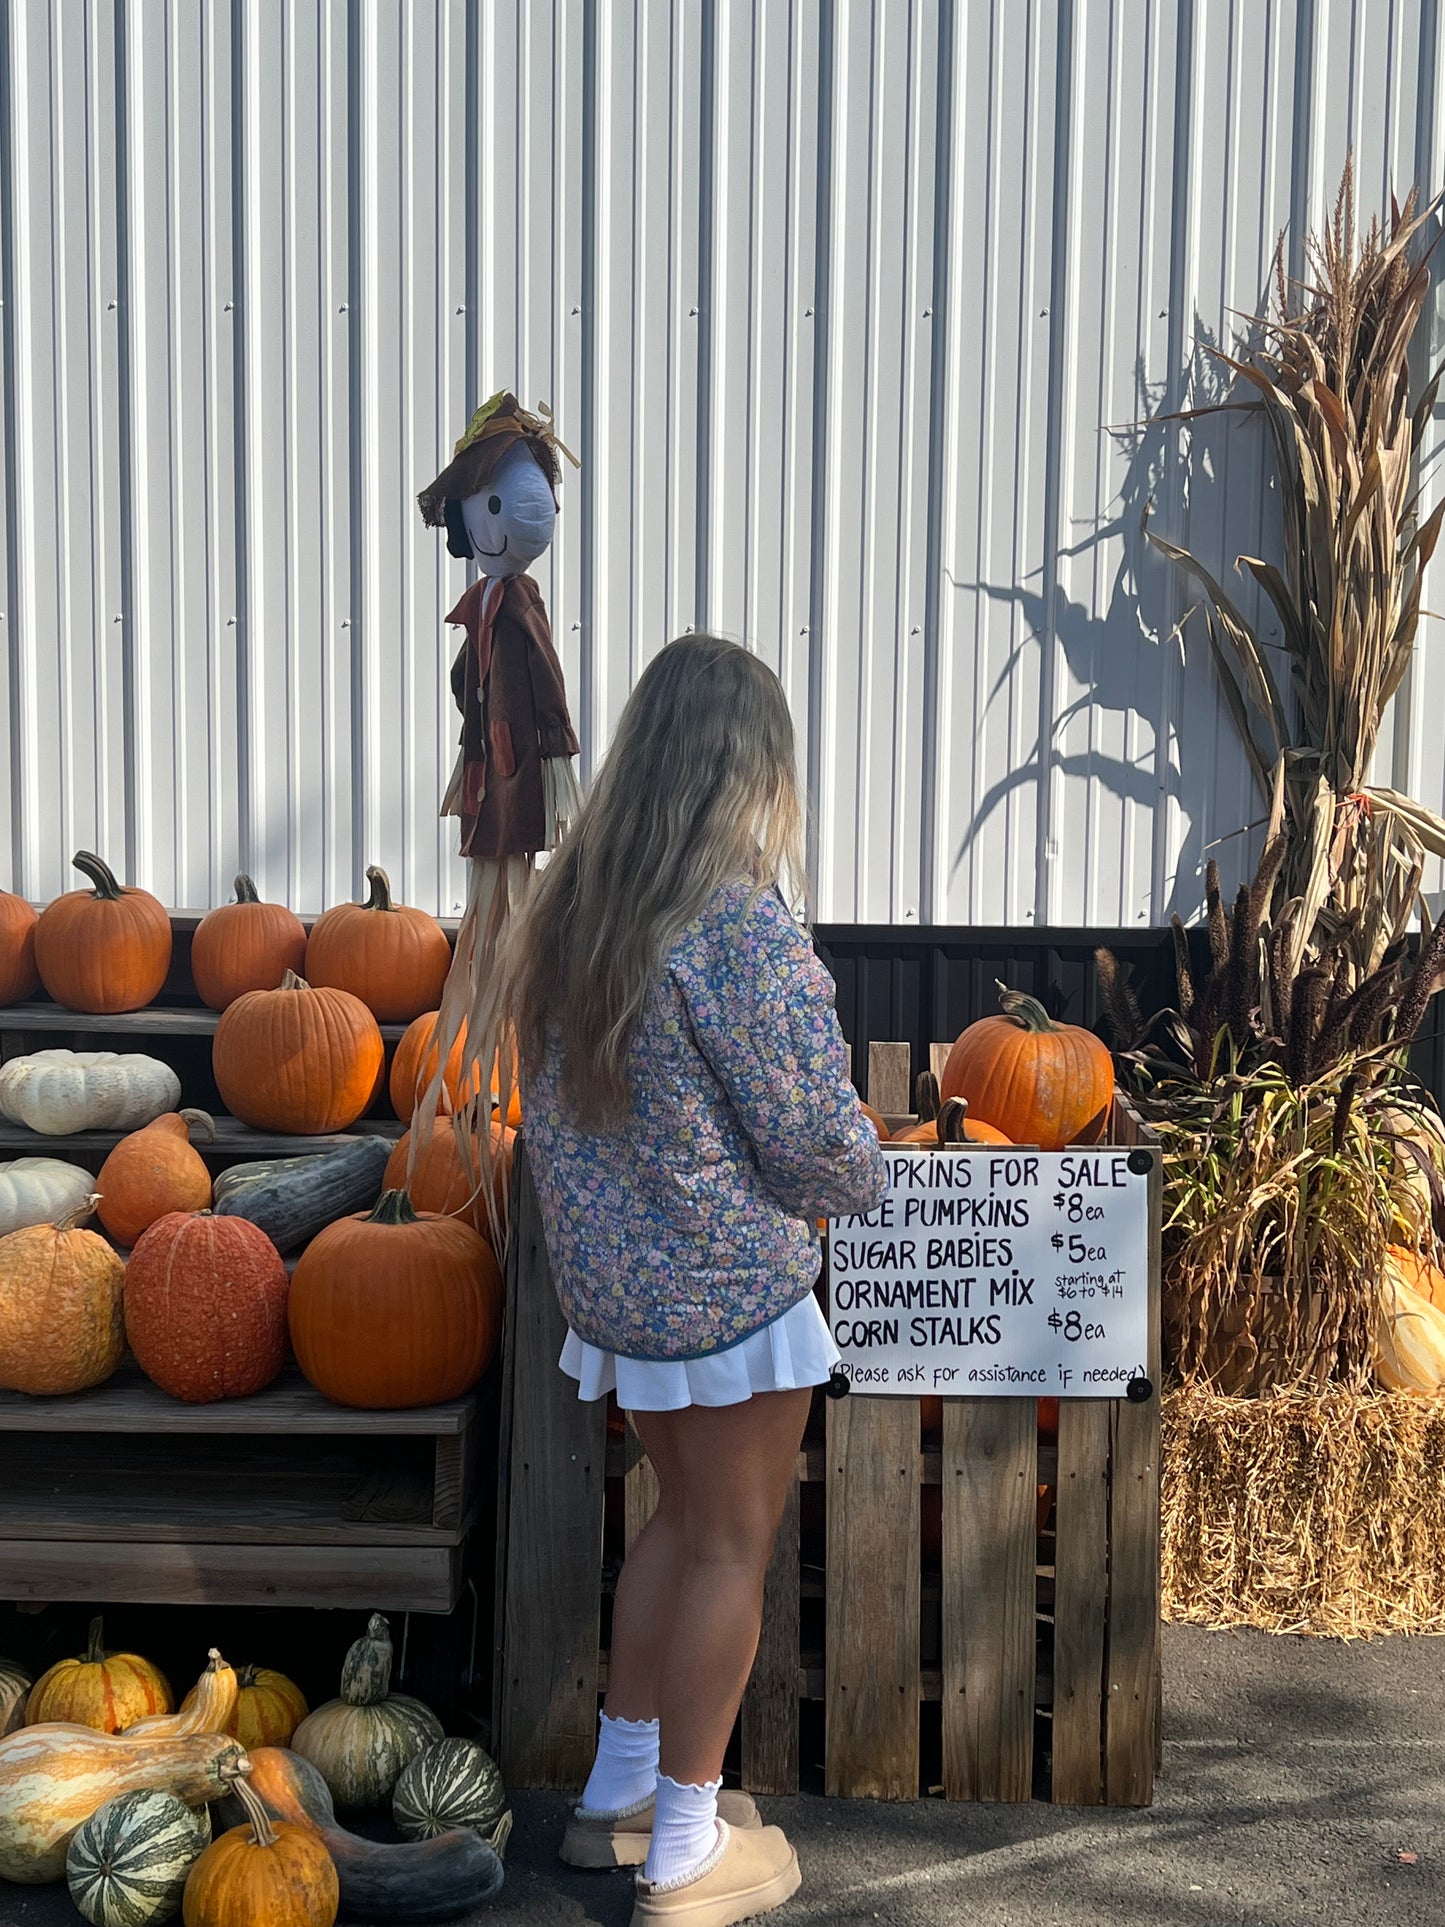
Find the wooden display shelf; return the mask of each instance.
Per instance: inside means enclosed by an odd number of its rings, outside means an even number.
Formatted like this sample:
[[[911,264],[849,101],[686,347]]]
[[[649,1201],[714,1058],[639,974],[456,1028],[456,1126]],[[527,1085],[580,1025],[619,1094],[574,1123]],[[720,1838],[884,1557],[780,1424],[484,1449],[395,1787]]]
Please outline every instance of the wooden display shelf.
[[[271,1388],[250,1398],[195,1405],[171,1399],[128,1361],[109,1383],[87,1392],[52,1399],[0,1393],[0,1565],[6,1596],[17,1599],[110,1599],[133,1602],[315,1605],[446,1612],[455,1604],[461,1586],[461,1546],[476,1511],[473,1441],[478,1395],[407,1411],[360,1411],[330,1404],[291,1368]]]
[[[154,1005],[134,1011],[106,1015],[77,1012],[48,1001],[32,1001],[0,1008],[0,1033],[79,1033],[181,1036],[213,1036],[220,1014],[201,1005],[183,1007]],[[380,1023],[379,1028],[385,1042],[398,1042],[408,1027],[401,1023]]]
[[[194,1147],[203,1158],[256,1159],[304,1155],[337,1149],[362,1136],[375,1135],[396,1142],[407,1127],[395,1118],[366,1118],[347,1132],[312,1136],[257,1131],[224,1114],[213,1117],[215,1137],[213,1142],[194,1140]],[[89,1130],[64,1136],[36,1133],[22,1125],[0,1117],[0,1149],[21,1156],[65,1157],[69,1152],[109,1152],[128,1132]]]

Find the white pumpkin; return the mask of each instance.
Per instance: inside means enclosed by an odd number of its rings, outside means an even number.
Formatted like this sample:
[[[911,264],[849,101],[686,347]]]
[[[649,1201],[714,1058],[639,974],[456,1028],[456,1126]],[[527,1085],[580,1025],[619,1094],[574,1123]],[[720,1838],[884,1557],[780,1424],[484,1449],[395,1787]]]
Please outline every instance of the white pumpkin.
[[[47,1157],[27,1157],[0,1163],[0,1237],[23,1228],[52,1223],[77,1209],[92,1193],[94,1181],[91,1173],[76,1165]]]
[[[11,1059],[0,1068],[0,1114],[37,1132],[58,1137],[88,1130],[134,1130],[179,1107],[181,1082],[168,1065],[139,1053],[81,1052],[53,1049]]]

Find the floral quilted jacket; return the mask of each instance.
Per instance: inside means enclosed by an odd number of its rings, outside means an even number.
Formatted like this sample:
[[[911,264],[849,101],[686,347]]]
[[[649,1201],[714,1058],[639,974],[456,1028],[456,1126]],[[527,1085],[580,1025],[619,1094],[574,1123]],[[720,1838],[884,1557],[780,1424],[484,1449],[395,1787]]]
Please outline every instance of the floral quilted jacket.
[[[557,1291],[565,1316],[580,1339],[634,1359],[687,1360],[729,1348],[789,1310],[812,1290],[821,1266],[816,1219],[871,1210],[887,1184],[882,1152],[851,1084],[830,978],[780,897],[772,891],[749,902],[752,886],[741,880],[722,889],[680,938],[650,993],[631,1048],[634,1115],[614,1131],[598,1134],[576,1129],[560,1096],[558,1048],[523,1085],[526,1134]]]

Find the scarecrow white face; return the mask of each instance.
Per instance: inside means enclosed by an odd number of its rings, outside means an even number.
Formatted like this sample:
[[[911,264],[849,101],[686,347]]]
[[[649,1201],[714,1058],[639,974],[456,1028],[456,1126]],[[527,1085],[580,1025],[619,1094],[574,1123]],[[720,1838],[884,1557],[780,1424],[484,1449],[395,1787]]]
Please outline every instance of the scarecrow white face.
[[[473,554],[485,576],[503,578],[521,574],[550,546],[558,510],[550,484],[525,443],[518,442],[501,457],[486,488],[462,501],[462,519]]]

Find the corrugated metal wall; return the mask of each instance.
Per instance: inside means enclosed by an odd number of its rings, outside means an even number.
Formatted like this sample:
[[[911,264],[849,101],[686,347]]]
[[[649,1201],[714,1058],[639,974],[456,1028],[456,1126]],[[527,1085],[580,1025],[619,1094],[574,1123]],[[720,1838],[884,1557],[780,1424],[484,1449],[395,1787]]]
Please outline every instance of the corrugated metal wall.
[[[305,910],[356,892],[365,862],[382,861],[408,900],[455,909],[461,872],[435,810],[456,740],[441,619],[463,580],[413,506],[476,401],[501,384],[550,404],[584,468],[567,478],[556,546],[540,570],[589,760],[602,749],[640,665],[673,632],[708,624],[745,637],[780,671],[795,707],[815,810],[819,915],[831,921],[1138,926],[1197,906],[1203,850],[1258,814],[1207,660],[1169,639],[1183,603],[1165,567],[1141,555],[1141,511],[1223,559],[1268,541],[1268,498],[1255,430],[1202,427],[1187,500],[1179,430],[1120,427],[1185,399],[1191,358],[1260,302],[1277,233],[1320,221],[1353,141],[1364,203],[1445,175],[1439,0],[352,0],[0,0],[4,504],[1,836],[12,886],[41,899],[64,885],[71,850],[92,845],[175,904],[221,900],[237,867]],[[1445,643],[1432,636],[1398,714],[1384,774],[1445,805]]]

